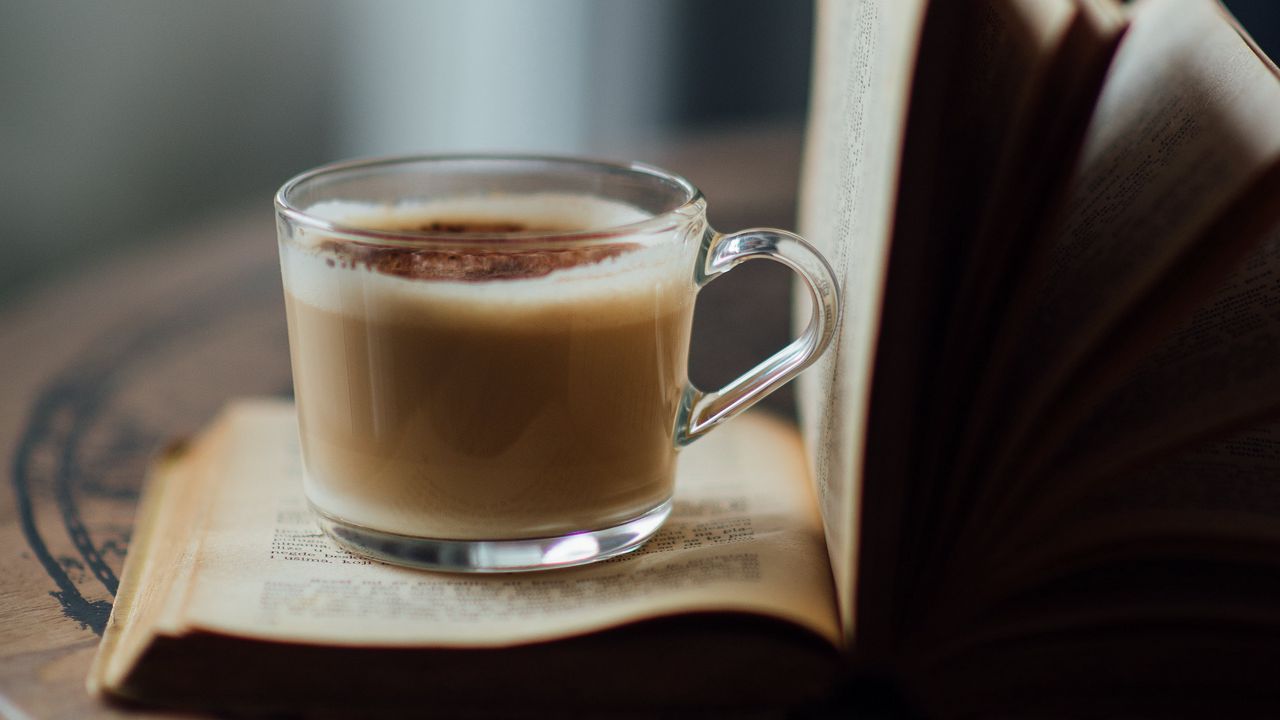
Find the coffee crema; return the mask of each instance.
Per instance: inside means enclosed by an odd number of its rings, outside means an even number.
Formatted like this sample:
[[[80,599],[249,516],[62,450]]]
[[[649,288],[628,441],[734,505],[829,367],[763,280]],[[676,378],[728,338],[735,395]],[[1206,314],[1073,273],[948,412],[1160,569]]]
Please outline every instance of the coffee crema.
[[[322,233],[282,245],[282,265],[308,495],[320,511],[349,523],[407,535],[466,540],[542,537],[613,525],[640,515],[671,497],[674,476],[673,423],[686,379],[685,361],[693,308],[691,243],[669,236],[624,235],[591,244],[542,244],[532,235],[630,224],[648,217],[632,207],[585,196],[541,196],[458,200],[412,207],[347,206],[327,217],[344,226],[432,235],[422,246],[349,243]],[[439,244],[439,235],[520,232],[510,250],[485,242],[481,248]]]

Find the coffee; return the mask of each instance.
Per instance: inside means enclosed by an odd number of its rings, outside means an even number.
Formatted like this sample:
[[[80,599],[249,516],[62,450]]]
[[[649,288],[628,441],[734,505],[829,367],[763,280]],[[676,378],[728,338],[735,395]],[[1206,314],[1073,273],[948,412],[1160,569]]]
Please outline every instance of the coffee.
[[[420,537],[491,540],[550,536],[619,524],[652,509],[671,497],[674,469],[673,424],[686,378],[685,362],[692,312],[692,248],[654,229],[583,243],[538,241],[537,235],[634,224],[648,216],[628,205],[580,195],[481,197],[392,206],[327,203],[307,211],[347,227],[430,234],[431,242],[387,245],[340,242],[316,229],[280,247],[308,495],[321,512],[351,524]],[[476,233],[516,233],[501,243],[472,241]],[[452,232],[459,243],[439,242]]]

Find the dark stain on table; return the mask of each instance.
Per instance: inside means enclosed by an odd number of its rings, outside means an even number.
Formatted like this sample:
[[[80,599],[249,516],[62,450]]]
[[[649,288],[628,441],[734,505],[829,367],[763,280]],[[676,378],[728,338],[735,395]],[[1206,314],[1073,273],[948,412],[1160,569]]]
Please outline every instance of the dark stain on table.
[[[117,538],[95,543],[76,501],[85,491],[135,501],[137,488],[122,492],[103,482],[109,464],[84,465],[79,462],[81,446],[88,431],[98,420],[120,414],[112,409],[124,372],[145,364],[161,350],[234,316],[277,306],[280,296],[277,268],[266,267],[249,277],[235,278],[232,282],[141,319],[135,318],[105,332],[43,387],[32,407],[13,458],[12,479],[22,532],[30,549],[56,587],[49,594],[58,601],[65,616],[101,636],[112,608],[108,601],[87,599],[82,589],[86,583],[97,583],[114,597],[120,580],[103,555],[121,551]],[[110,462],[135,462],[165,440],[164,429],[148,430],[135,425],[126,441],[111,448]],[[47,497],[56,505],[57,513],[77,556],[55,555],[35,520]],[[88,569],[89,575],[68,572],[79,567]]]

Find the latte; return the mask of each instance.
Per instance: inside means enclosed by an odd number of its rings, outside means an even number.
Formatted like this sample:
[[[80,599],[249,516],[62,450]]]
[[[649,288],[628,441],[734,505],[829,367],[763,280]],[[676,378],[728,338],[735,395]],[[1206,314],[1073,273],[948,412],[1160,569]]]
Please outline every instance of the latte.
[[[654,508],[671,497],[674,471],[673,424],[686,379],[685,361],[693,307],[691,267],[696,240],[673,242],[668,228],[624,230],[648,216],[631,206],[586,196],[544,194],[382,206],[326,202],[307,211],[340,227],[422,234],[430,240],[377,244],[309,229],[281,245],[281,255],[308,496],[319,511],[347,523],[411,536],[466,540],[493,540],[550,536],[618,524]],[[583,242],[544,236],[616,226],[625,229]],[[501,242],[484,239],[493,233],[505,233]]]

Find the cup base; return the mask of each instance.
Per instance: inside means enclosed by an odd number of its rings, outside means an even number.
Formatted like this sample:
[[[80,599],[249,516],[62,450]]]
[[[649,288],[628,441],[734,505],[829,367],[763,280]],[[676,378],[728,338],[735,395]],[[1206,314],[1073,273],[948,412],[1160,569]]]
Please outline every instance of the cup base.
[[[423,538],[384,532],[353,524],[326,514],[313,505],[312,509],[321,529],[343,547],[357,554],[393,564],[441,571],[482,573],[523,572],[578,566],[600,561],[636,550],[657,532],[671,512],[672,500],[667,501],[628,521],[608,528],[570,533],[563,536],[505,540],[455,540]]]

